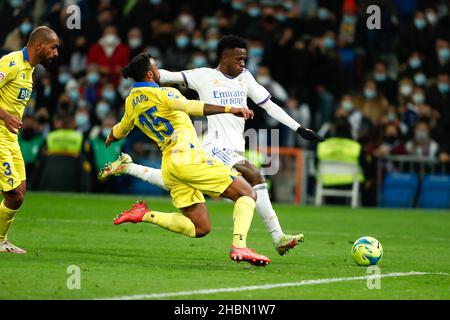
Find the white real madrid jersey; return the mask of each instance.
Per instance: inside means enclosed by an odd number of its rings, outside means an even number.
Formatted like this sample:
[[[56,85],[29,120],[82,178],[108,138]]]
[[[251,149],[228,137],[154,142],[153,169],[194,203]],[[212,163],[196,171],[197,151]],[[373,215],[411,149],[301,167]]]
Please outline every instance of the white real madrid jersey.
[[[207,68],[199,68],[181,72],[182,73],[186,86],[196,91],[199,95],[200,100],[210,104],[221,105],[229,105],[235,107],[243,107],[247,105],[247,97],[257,104],[261,105],[270,99],[271,95],[264,87],[257,83],[255,79],[247,69],[237,76],[232,78],[224,74],[217,69]],[[245,124],[245,120],[230,114],[219,114],[207,116],[208,126],[207,133],[203,140],[203,144],[211,143],[220,148],[227,148],[239,152],[245,152],[245,141],[243,136]]]

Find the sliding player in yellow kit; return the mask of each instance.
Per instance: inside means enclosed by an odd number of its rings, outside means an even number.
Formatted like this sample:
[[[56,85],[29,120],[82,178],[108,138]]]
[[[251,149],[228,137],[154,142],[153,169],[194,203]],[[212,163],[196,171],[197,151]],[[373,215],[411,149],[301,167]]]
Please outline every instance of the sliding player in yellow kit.
[[[58,55],[59,38],[56,33],[48,27],[40,26],[31,32],[27,45],[20,51],[11,52],[0,59],[0,186],[4,200],[0,204],[0,253],[27,253],[7,240],[7,233],[24,199],[26,188],[26,177],[25,166],[18,141],[18,130],[22,124],[21,120],[31,94],[33,86],[32,74],[36,65],[41,64],[46,68]]]
[[[174,206],[180,209],[182,213],[168,213],[149,210],[144,202],[138,202],[130,210],[122,212],[114,221],[115,225],[127,222],[148,222],[190,237],[203,237],[211,231],[211,225],[203,194],[207,194],[213,197],[224,197],[234,201],[233,221],[234,221],[232,246],[230,252],[230,258],[236,261],[246,261],[254,265],[264,266],[271,262],[268,258],[255,252],[247,247],[246,240],[251,223],[255,207],[256,194],[246,180],[241,177],[238,172],[206,154],[200,145],[194,128],[188,114],[197,116],[224,113],[230,113],[245,119],[253,117],[253,112],[247,108],[211,105],[198,100],[187,100],[178,90],[168,87],[159,87],[159,72],[155,60],[147,53],[141,53],[132,59],[129,65],[123,69],[122,73],[125,78],[131,78],[136,81],[125,103],[125,112],[120,122],[114,126],[105,143],[107,148],[112,143],[125,137],[136,126],[157,144],[162,152],[162,177],[170,192]]]

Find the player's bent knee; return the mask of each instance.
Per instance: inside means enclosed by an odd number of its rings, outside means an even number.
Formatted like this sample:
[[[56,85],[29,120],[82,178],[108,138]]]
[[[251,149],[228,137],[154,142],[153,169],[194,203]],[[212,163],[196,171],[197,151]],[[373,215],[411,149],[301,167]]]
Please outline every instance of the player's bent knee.
[[[208,234],[210,233],[211,229],[211,225],[207,226],[203,226],[197,227],[196,225],[196,238],[199,238],[204,237]]]

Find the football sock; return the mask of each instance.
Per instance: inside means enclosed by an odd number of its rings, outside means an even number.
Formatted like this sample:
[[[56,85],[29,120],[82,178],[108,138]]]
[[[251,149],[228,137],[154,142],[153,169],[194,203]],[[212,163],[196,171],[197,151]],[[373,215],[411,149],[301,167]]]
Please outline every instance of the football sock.
[[[182,234],[186,236],[196,238],[195,226],[192,221],[181,213],[169,213],[154,211],[149,211],[143,216],[142,221],[152,223],[157,225],[165,229],[178,233]]]
[[[255,207],[255,201],[251,198],[247,196],[243,196],[238,199],[235,204],[233,214],[233,220],[234,224],[233,231],[233,246],[240,248],[244,248],[247,247],[246,240],[247,236],[252,220]]]
[[[253,186],[253,190],[256,192],[257,196],[256,205],[256,209],[262,218],[267,229],[271,235],[274,242],[277,243],[284,234],[282,230],[277,216],[272,206],[269,195],[266,182],[258,185]]]
[[[4,201],[3,200],[0,204],[0,242],[6,241],[7,239],[7,234],[8,230],[14,219],[14,215],[16,214],[18,210],[13,210],[8,208],[4,205]]]
[[[144,181],[148,182],[161,188],[167,190],[167,188],[164,183],[162,179],[162,174],[160,169],[157,169],[140,165],[133,163],[129,163],[126,168],[126,172],[127,174],[138,178]]]

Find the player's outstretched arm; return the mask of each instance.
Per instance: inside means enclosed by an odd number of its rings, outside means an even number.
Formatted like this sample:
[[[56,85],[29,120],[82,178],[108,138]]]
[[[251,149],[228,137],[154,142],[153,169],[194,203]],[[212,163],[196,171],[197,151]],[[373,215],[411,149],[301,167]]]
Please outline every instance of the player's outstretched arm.
[[[272,101],[268,100],[265,104],[260,105],[270,116],[288,127],[294,131],[295,131],[303,138],[310,141],[319,142],[325,141],[325,139],[319,135],[314,132],[313,130],[306,128],[302,126],[285,112],[284,110]]]
[[[237,108],[229,106],[222,106],[207,104],[205,103],[203,111],[204,115],[211,115],[225,113],[230,113],[238,117],[242,117],[246,120],[249,119],[253,119],[254,114],[253,111],[248,108]]]
[[[162,69],[159,69],[160,75],[160,82],[163,83],[177,83],[181,84],[185,82],[182,72],[173,72]]]
[[[0,106],[0,118],[4,123],[6,128],[12,133],[17,134],[22,125],[22,121],[19,118],[12,115],[7,112],[2,108]]]

